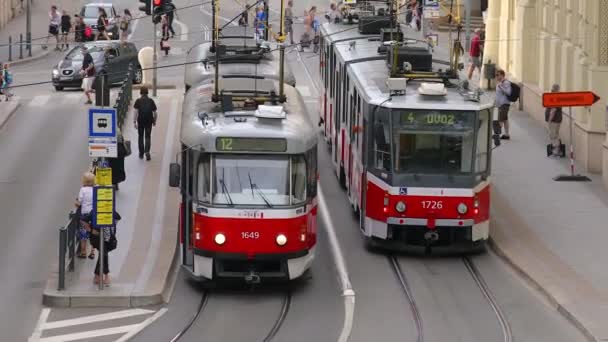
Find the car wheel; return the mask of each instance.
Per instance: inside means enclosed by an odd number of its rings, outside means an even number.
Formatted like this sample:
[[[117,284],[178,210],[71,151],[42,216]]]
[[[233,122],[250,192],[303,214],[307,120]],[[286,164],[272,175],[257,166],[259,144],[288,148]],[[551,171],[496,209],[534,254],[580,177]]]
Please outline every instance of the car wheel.
[[[141,66],[138,66],[136,70],[135,70],[133,82],[135,84],[141,84],[143,80],[143,72]]]
[[[62,91],[64,88],[65,87],[59,86],[55,86],[55,90],[58,91]]]

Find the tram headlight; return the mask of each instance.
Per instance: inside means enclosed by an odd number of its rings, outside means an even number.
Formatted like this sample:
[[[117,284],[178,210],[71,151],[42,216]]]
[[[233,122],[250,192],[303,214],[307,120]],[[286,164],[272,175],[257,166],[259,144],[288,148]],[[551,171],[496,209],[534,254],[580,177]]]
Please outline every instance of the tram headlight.
[[[464,214],[463,215],[467,213],[468,209],[467,205],[463,203],[460,203],[457,208],[457,210],[460,214]]]
[[[225,235],[221,233],[219,233],[215,235],[214,239],[215,243],[219,245],[223,245],[225,243],[226,239]]]
[[[402,201],[400,201],[396,203],[395,208],[398,211],[396,212],[403,213],[406,209],[406,204]]]
[[[287,242],[287,237],[283,234],[279,234],[278,236],[277,234],[276,241],[277,245],[282,246],[284,246]]]

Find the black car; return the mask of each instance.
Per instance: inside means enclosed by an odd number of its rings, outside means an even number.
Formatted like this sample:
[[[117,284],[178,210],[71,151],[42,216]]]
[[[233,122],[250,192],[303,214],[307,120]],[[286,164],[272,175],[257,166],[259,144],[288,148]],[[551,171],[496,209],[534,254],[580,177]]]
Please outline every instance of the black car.
[[[142,82],[142,70],[138,60],[138,51],[135,45],[129,42],[111,41],[96,41],[83,43],[87,48],[93,58],[96,74],[107,74],[110,84],[123,82],[127,73],[129,64],[132,63],[134,74],[134,83],[138,84]],[[52,83],[56,90],[60,91],[67,87],[81,88],[82,78],[81,72],[83,57],[80,45],[73,48],[67,54],[53,69],[52,74]]]

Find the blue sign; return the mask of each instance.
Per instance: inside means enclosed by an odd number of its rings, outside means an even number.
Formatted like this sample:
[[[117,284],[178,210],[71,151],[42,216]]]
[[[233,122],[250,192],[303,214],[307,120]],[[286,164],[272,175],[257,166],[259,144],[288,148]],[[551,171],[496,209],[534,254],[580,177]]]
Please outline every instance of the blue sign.
[[[407,188],[405,187],[400,187],[399,190],[399,195],[407,195]]]
[[[437,0],[424,0],[424,7],[433,7],[438,8],[439,6],[439,1]]]
[[[112,108],[108,109],[90,108],[88,118],[89,116],[89,130],[88,134],[90,138],[116,138],[117,134],[117,114],[116,109]]]

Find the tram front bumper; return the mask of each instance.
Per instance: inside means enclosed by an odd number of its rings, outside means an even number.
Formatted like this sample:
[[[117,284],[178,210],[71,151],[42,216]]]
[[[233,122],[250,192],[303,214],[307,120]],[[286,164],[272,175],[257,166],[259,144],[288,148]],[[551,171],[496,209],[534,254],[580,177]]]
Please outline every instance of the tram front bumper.
[[[260,254],[250,258],[243,254],[223,253],[213,253],[202,251],[196,251],[194,257],[194,269],[190,271],[192,277],[199,280],[210,280],[219,278],[224,279],[243,279],[248,282],[251,278],[283,280],[292,280],[300,277],[312,264],[315,254],[315,246],[310,249],[295,253],[281,254]]]

